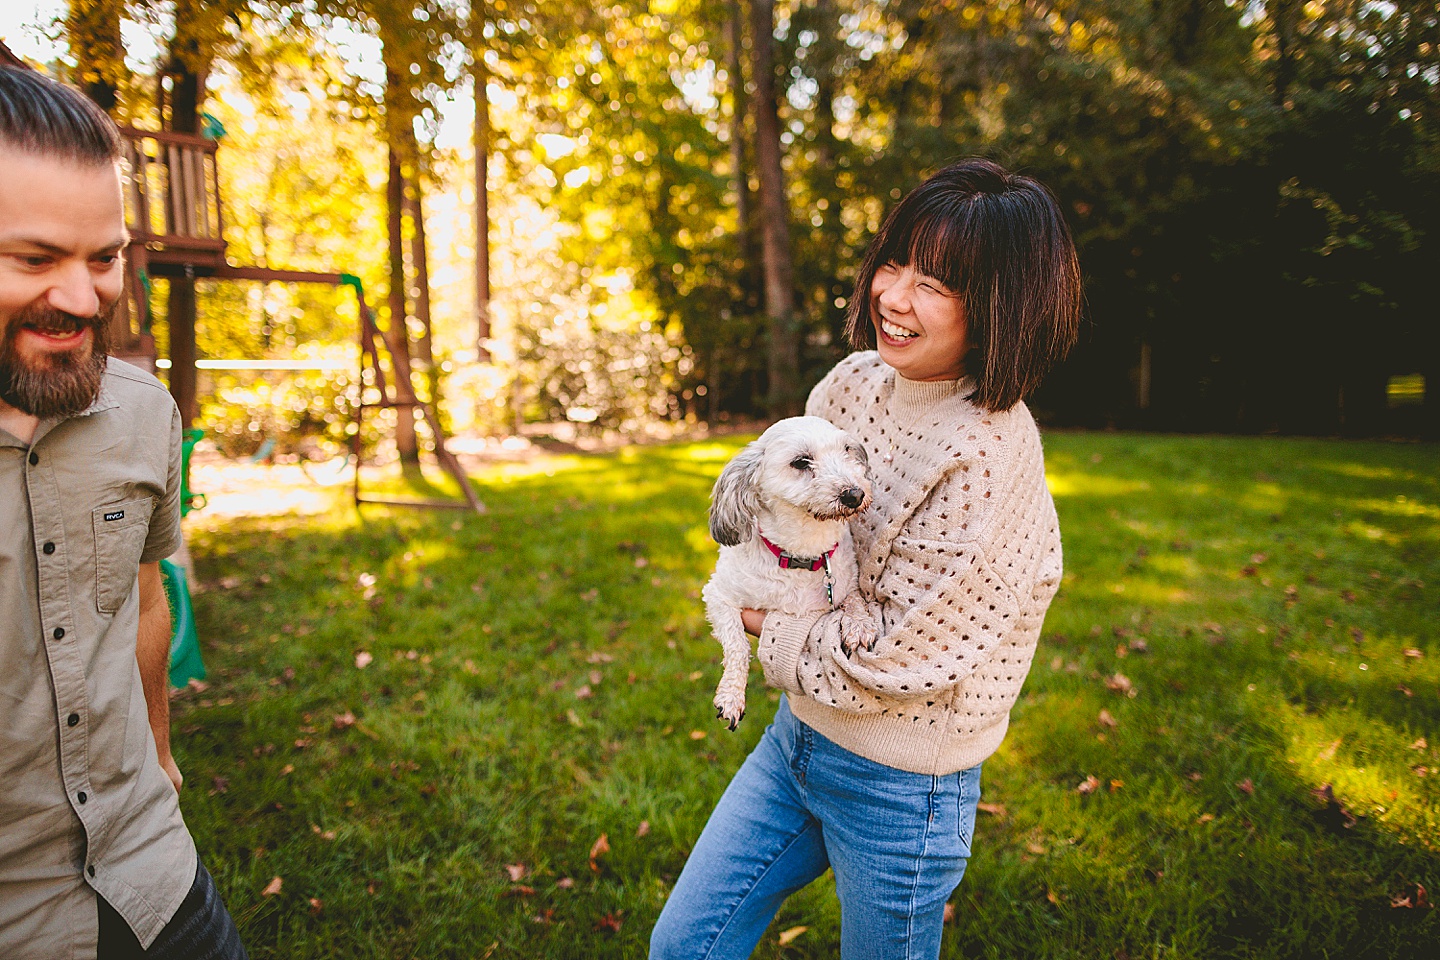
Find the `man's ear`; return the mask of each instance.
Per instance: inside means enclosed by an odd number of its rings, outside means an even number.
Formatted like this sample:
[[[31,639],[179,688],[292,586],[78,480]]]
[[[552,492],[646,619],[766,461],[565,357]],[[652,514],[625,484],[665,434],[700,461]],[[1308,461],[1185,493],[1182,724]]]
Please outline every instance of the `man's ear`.
[[[755,479],[763,459],[763,448],[757,440],[746,447],[724,468],[713,489],[710,513],[710,530],[712,538],[724,547],[737,545],[751,538],[758,508]]]

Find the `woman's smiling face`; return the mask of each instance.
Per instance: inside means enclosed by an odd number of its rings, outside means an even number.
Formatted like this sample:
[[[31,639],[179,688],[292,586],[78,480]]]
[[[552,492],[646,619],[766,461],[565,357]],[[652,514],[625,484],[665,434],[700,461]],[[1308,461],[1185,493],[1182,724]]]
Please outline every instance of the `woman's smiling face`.
[[[876,329],[877,348],[881,358],[905,378],[916,381],[956,380],[965,375],[965,359],[972,346],[968,334],[968,325],[958,294],[950,290],[940,281],[917,271],[913,264],[903,266],[890,262],[879,266],[870,285],[871,317]]]

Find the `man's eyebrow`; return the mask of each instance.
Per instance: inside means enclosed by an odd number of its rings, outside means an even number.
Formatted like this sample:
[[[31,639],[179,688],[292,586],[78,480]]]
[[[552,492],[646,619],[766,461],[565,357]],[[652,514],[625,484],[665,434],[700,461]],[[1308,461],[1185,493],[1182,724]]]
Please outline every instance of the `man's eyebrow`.
[[[73,253],[70,249],[38,239],[19,236],[18,237],[0,238],[0,245],[7,246],[18,246],[35,248],[59,256],[67,256]],[[103,253],[120,250],[129,245],[131,239],[127,236],[115,239],[94,251],[94,253]]]

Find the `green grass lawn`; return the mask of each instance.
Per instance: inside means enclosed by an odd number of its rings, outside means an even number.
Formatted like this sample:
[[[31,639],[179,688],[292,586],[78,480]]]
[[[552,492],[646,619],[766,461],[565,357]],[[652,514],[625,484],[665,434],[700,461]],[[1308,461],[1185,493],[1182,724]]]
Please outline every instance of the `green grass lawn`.
[[[715,556],[704,517],[710,485],[739,439],[498,466],[477,477],[489,516],[368,508],[361,519],[343,503],[327,517],[188,520],[199,581],[195,610],[211,682],[176,699],[173,720],[186,818],[254,957],[643,958],[650,928],[714,802],[762,730],[775,699],[752,672],[750,715],[734,735],[715,720],[710,700],[720,665],[698,598]],[[985,805],[944,946],[945,957],[1208,958],[1434,958],[1440,936],[1440,770],[1440,453],[1435,446],[1057,433],[1047,438],[1049,472],[1064,530],[1067,572],[1005,745],[985,766]],[[828,876],[786,904],[755,956],[836,957],[839,913]]]

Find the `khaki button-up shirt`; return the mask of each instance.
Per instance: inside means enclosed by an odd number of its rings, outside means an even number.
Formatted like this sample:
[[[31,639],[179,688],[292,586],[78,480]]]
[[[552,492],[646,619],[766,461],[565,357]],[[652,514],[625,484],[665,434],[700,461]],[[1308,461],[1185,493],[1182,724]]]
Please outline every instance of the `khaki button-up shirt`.
[[[196,850],[181,817],[176,793],[159,764],[136,658],[139,617],[138,564],[168,557],[179,545],[181,425],[174,403],[158,380],[111,358],[98,400],[79,416],[41,422],[29,446],[0,429],[0,956],[7,958],[94,958],[98,931],[97,892],[125,918],[143,945],[152,942],[189,891],[196,869]]]

